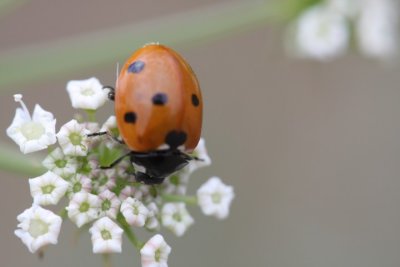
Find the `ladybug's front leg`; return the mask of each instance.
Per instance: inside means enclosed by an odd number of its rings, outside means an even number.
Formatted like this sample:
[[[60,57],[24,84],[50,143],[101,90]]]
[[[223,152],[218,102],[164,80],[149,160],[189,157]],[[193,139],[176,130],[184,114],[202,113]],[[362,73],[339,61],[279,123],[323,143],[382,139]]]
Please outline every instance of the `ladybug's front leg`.
[[[104,86],[103,89],[107,89],[109,90],[108,95],[109,100],[114,101],[115,99],[115,88],[110,86]]]

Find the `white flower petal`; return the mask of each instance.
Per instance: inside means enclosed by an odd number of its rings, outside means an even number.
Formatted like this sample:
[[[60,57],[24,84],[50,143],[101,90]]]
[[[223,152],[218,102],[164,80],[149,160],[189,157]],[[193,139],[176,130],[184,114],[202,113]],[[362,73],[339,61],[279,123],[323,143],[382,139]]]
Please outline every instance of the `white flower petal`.
[[[93,78],[95,77],[85,80],[77,80],[69,81],[67,85],[67,91],[70,97],[71,102],[73,107],[77,109],[84,109],[95,110],[102,106],[106,102],[107,98],[107,92],[101,88],[103,87],[97,78]]]

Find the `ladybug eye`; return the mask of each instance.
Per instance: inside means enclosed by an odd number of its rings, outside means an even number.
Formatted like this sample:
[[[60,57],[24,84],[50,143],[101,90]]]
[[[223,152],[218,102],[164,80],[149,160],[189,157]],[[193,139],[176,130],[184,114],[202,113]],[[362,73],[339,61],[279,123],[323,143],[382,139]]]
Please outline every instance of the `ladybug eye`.
[[[199,104],[199,99],[196,94],[192,94],[192,98],[191,101],[192,99],[192,103],[196,108]]]
[[[138,60],[139,61],[136,61],[129,65],[128,70],[128,72],[137,73],[141,72],[143,69],[145,65],[146,64],[142,61]]]
[[[168,99],[167,95],[164,93],[158,93],[153,96],[152,101],[154,105],[165,105],[167,103]]]

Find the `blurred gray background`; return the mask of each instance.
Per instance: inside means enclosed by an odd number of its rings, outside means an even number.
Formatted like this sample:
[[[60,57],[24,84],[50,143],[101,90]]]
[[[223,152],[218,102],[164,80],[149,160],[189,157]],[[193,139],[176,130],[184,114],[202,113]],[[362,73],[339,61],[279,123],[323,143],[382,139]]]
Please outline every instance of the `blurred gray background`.
[[[197,172],[189,188],[192,194],[209,176],[218,175],[226,183],[234,186],[236,195],[229,218],[222,222],[202,215],[197,207],[189,208],[196,222],[181,239],[165,231],[166,241],[173,247],[168,266],[239,266],[298,267],[400,267],[400,118],[399,65],[386,66],[353,53],[329,63],[323,63],[287,58],[283,48],[282,27],[267,25],[254,30],[186,48],[176,48],[190,63],[197,74],[202,87],[205,106],[203,133],[214,165]],[[38,42],[45,42],[63,37],[193,9],[217,2],[210,0],[197,1],[179,0],[157,1],[77,1],[34,0],[0,17],[0,52],[10,48]],[[57,246],[49,246],[43,260],[31,254],[13,233],[17,223],[16,216],[31,205],[27,178],[1,171],[0,202],[1,217],[0,228],[0,266],[101,266],[103,257],[92,254],[89,234],[85,231],[79,238],[75,225],[68,221],[64,222]],[[16,106],[12,97],[13,93],[22,92],[29,109],[37,102],[56,115],[58,128],[74,114],[65,90],[66,79],[51,79],[20,88],[11,88],[1,95],[1,140],[12,144],[4,133],[13,118]],[[105,84],[113,84],[115,79],[115,63],[85,70],[69,79],[81,79],[96,76]],[[125,239],[122,255],[113,256],[114,266],[140,266],[139,255]],[[101,110],[102,121],[113,113],[112,102]]]

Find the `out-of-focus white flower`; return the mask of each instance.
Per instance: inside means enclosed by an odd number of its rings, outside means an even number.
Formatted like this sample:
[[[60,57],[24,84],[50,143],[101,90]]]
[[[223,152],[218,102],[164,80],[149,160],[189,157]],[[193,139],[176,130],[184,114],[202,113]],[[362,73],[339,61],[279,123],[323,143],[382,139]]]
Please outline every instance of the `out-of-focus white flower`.
[[[347,49],[349,37],[349,31],[346,19],[343,14],[336,12],[329,8],[323,5],[318,5],[310,8],[302,14],[291,28],[290,43],[294,42],[294,46],[290,48],[299,56],[312,58],[320,60],[329,60],[344,53]]]
[[[182,170],[166,178],[164,182],[162,183],[163,191],[166,194],[185,195],[186,193],[189,180],[190,176],[190,173],[184,170]]]
[[[44,209],[37,205],[33,205],[31,208],[27,209],[16,218],[19,222],[18,227],[19,229],[15,230],[15,235],[19,237],[22,241],[28,248],[31,253],[35,253],[39,249],[49,244],[57,244],[59,234],[61,226],[62,221],[61,217],[48,210]]]
[[[67,87],[67,91],[71,100],[73,108],[80,109],[95,110],[102,106],[106,102],[107,98],[107,92],[101,88],[103,88],[102,84],[100,83],[98,79],[94,77],[86,80],[73,80],[68,82]]]
[[[161,214],[162,221],[162,225],[173,232],[176,236],[181,236],[185,233],[189,226],[190,226],[195,222],[188,212],[184,203],[168,203],[163,206]]]
[[[353,18],[359,14],[361,7],[365,4],[365,0],[328,0],[327,3],[327,7],[332,9],[332,11],[341,13],[342,14],[350,18]]]
[[[93,247],[93,253],[121,253],[122,247],[122,236],[123,230],[115,223],[111,219],[107,217],[103,217],[95,222],[89,230],[91,234],[91,238]]]
[[[112,115],[105,121],[100,130],[101,132],[104,131],[110,132],[117,135],[118,133],[118,128],[116,118],[114,115]]]
[[[399,6],[397,1],[391,0],[366,0],[366,2],[363,6],[359,19],[356,23],[358,42],[361,51],[367,56],[389,60],[398,53],[399,43],[398,25],[399,21]]]
[[[159,210],[157,206],[154,202],[151,202],[151,203],[147,205],[147,207],[149,211],[146,221],[145,226],[148,230],[154,231],[155,230],[159,230],[160,226],[158,218]]]
[[[166,243],[163,237],[159,234],[157,234],[147,241],[147,242],[140,251],[141,257],[142,267],[168,267],[167,260],[168,262],[168,257],[171,251],[171,247]]]
[[[100,215],[101,216],[107,216],[113,219],[116,219],[117,214],[119,210],[121,203],[121,202],[117,196],[112,192],[108,190],[104,190],[106,191],[102,191],[99,195],[100,200],[101,198]]]
[[[81,192],[85,192],[90,193],[91,191],[91,180],[86,176],[82,174],[78,173],[76,175],[72,176],[70,180],[69,181],[69,187],[67,193],[68,197],[72,197],[73,195]]]
[[[57,134],[58,141],[65,155],[76,156],[86,156],[88,149],[89,141],[87,135],[91,132],[82,125],[75,120],[72,120],[62,126],[60,130]]]
[[[191,173],[199,168],[211,165],[211,159],[208,154],[207,151],[205,144],[205,140],[202,138],[200,138],[199,142],[192,154],[192,156],[196,157],[197,159],[190,161],[188,165],[184,168],[187,168],[189,173]]]
[[[68,157],[63,154],[62,150],[58,147],[52,151],[44,160],[42,163],[44,167],[58,175],[66,179],[67,179],[72,175],[76,173],[77,168],[78,164],[75,158]]]
[[[55,128],[56,120],[53,115],[53,114],[43,109],[37,103],[35,106],[32,117],[31,116],[26,106],[22,100],[22,95],[17,93],[14,97],[15,101],[21,103],[21,108],[17,108],[12,124],[7,129],[7,134],[15,143],[19,145],[21,152],[25,154],[45,149],[56,142]]]
[[[140,227],[143,227],[145,224],[145,222],[149,212],[142,202],[134,198],[130,197],[129,197],[123,201],[121,207],[121,212],[125,218],[128,223],[128,224]]]
[[[29,179],[30,189],[31,194],[34,200],[34,203],[40,205],[47,205],[52,204],[54,205],[58,203],[60,199],[64,196],[68,188],[69,184],[64,180],[60,177],[54,173],[49,171],[44,174],[38,177]]]
[[[85,224],[94,220],[99,216],[101,202],[99,197],[95,195],[85,192],[81,192],[73,195],[70,201],[69,206],[65,208],[68,212],[68,216],[79,228]]]
[[[229,214],[229,208],[232,201],[234,197],[233,187],[225,185],[220,179],[219,177],[212,177],[198,189],[197,193],[198,203],[202,210],[205,215],[212,215],[220,219],[226,218]]]

